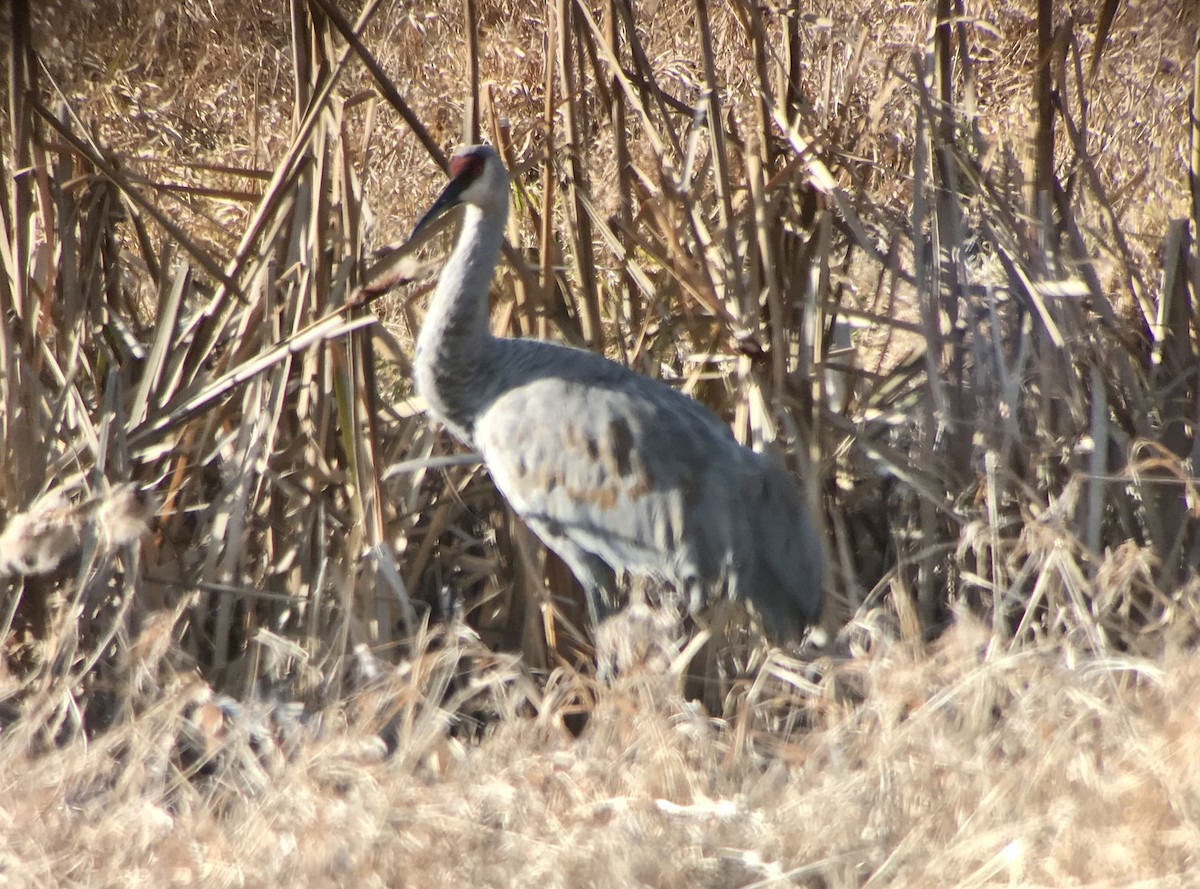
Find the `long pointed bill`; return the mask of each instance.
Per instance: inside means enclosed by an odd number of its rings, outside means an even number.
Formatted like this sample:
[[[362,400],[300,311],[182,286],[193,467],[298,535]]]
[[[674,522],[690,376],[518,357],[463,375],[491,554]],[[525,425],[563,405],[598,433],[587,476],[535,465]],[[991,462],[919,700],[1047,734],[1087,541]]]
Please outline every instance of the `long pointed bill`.
[[[464,177],[456,177],[449,182],[429,209],[416,225],[411,234],[409,240],[414,240],[422,230],[460,203],[461,194],[468,183]]]

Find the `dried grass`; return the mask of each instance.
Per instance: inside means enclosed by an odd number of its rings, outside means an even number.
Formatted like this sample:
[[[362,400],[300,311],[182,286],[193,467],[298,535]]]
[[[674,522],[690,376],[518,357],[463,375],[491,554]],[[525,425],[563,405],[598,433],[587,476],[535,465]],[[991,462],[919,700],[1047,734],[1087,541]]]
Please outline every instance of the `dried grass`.
[[[532,707],[528,716],[504,718],[476,742],[447,735],[447,712],[425,697],[431,689],[399,675],[304,723],[285,753],[234,755],[246,742],[226,736],[218,768],[187,780],[177,753],[184,692],[169,697],[90,745],[79,740],[32,758],[5,741],[0,776],[4,871],[13,886],[206,885],[441,885],[654,886],[803,885],[820,886],[1187,885],[1199,872],[1200,792],[1195,765],[1200,746],[1194,703],[1200,690],[1200,659],[1183,651],[1153,662],[1130,657],[1070,656],[1058,646],[1033,646],[989,658],[987,629],[966,619],[928,651],[873,632],[868,653],[827,669],[804,732],[772,739],[767,756],[749,734],[718,724],[648,676],[600,691],[588,727],[578,740],[566,730],[552,690],[530,700],[527,685],[493,685],[493,691]],[[397,755],[385,758],[367,719],[387,699],[403,711],[408,733]],[[837,686],[854,687],[859,697],[829,696]]]

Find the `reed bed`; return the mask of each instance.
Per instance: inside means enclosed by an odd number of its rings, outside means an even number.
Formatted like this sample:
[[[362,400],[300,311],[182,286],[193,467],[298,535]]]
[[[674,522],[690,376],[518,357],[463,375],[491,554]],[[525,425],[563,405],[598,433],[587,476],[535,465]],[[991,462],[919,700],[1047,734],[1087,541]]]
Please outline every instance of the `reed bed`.
[[[494,0],[382,3],[39,4],[16,0],[6,10],[0,304],[0,799],[0,874],[17,885],[515,885],[1190,885],[1200,872],[1196,765],[1200,528],[1195,472],[1200,399],[1196,235],[1200,229],[1199,18],[1188,4],[934,2],[920,6],[554,0],[522,9]],[[673,623],[635,608],[607,631],[624,663],[611,684],[592,679],[596,653],[575,581],[508,511],[477,461],[430,424],[412,390],[408,356],[446,242],[401,246],[440,185],[448,147],[483,138],[497,146],[514,172],[514,213],[492,295],[494,331],[590,347],[697,396],[729,421],[740,441],[775,451],[803,482],[824,533],[830,568],[822,627],[802,648],[779,652],[739,629],[718,702],[689,702],[674,664],[688,642]]]

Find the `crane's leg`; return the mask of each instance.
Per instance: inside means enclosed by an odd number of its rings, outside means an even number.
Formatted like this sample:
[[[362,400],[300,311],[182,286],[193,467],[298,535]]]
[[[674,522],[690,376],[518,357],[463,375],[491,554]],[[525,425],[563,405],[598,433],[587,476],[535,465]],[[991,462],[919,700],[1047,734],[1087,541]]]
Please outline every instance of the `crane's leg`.
[[[576,547],[575,552],[570,555],[556,548],[558,553],[568,565],[584,589],[589,615],[594,633],[599,627],[601,622],[612,613],[616,586],[615,572],[601,559]]]
[[[616,597],[616,576],[612,568],[600,558],[567,541],[564,547],[554,546],[555,550],[571,569],[584,589],[590,619],[595,650],[596,678],[602,684],[608,685],[616,674],[616,662],[611,640],[601,629],[601,623],[615,611]]]
[[[710,640],[705,671],[704,703],[709,712],[719,716],[725,715],[725,698],[728,691],[729,681],[722,668],[721,655],[728,650],[728,637],[726,631],[734,605],[726,600],[718,602],[713,610],[709,624]]]
[[[584,589],[589,616],[594,633],[603,620],[612,613],[616,604],[616,576],[612,568],[600,558],[579,546],[561,533],[556,533],[551,523],[526,516],[526,521],[538,536],[565,562]]]

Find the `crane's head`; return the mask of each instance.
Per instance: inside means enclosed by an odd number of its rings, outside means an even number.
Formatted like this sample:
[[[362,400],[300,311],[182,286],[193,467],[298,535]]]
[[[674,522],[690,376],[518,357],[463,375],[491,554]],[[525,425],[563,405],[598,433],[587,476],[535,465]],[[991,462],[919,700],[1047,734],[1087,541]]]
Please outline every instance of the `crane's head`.
[[[485,210],[495,206],[499,202],[508,200],[509,181],[508,174],[498,153],[491,146],[482,144],[462,147],[455,151],[449,162],[450,181],[426,213],[415,226],[410,239],[414,238],[425,228],[452,208],[461,204],[471,204]]]

